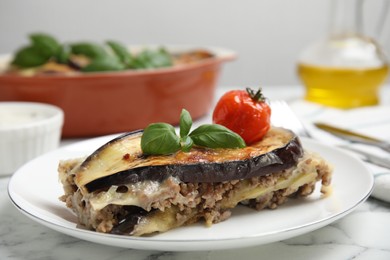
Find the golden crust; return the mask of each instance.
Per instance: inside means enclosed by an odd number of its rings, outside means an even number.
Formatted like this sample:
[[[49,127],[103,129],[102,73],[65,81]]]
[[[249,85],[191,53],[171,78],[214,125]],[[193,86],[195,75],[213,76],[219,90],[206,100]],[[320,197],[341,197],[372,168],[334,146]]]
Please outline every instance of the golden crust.
[[[106,177],[125,170],[148,166],[179,164],[187,164],[201,162],[221,162],[243,160],[266,153],[286,145],[295,134],[285,129],[277,128],[271,128],[263,139],[256,143],[241,149],[211,149],[195,147],[189,152],[185,152],[179,151],[171,155],[161,156],[149,156],[146,158],[142,157],[142,152],[140,143],[142,132],[117,138],[101,147],[90,156],[78,167],[73,170],[75,177],[75,183],[84,193],[88,192],[85,185],[99,178]]]

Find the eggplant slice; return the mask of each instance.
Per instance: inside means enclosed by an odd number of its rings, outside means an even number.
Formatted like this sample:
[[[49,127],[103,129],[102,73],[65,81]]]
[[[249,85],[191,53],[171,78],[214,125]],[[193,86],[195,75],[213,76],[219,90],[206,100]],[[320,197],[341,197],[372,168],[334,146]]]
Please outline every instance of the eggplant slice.
[[[109,186],[150,180],[161,181],[170,176],[178,177],[182,182],[220,182],[255,177],[286,169],[296,164],[299,158],[304,154],[298,137],[288,130],[277,128],[273,128],[262,141],[241,149],[215,149],[196,147],[189,152],[179,152],[166,156],[143,156],[140,144],[142,130],[125,134],[109,142],[90,155],[75,171],[77,185],[89,192]]]
[[[61,198],[78,216],[80,223],[88,228],[101,232],[138,236],[162,232],[203,219],[209,225],[223,221],[231,215],[230,210],[240,203],[256,209],[275,208],[292,195],[307,196],[313,192],[316,182],[321,181],[324,188],[330,184],[332,168],[322,158],[303,149],[299,139],[294,133],[286,129],[273,127],[261,141],[241,149],[213,149],[197,147],[186,153],[181,151],[165,156],[143,156],[140,146],[142,131],[131,132],[118,137],[102,146],[85,159],[77,159],[60,162],[59,172],[65,193]]]

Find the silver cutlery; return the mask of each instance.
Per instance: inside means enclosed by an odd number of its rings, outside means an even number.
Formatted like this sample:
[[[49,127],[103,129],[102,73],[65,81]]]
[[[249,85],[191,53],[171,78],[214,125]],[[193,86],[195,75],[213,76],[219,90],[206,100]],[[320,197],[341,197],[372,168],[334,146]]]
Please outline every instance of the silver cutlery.
[[[380,148],[385,151],[390,153],[390,143],[386,142],[386,141],[358,133],[345,129],[331,125],[323,123],[318,122],[313,124],[320,129],[330,133],[338,137],[352,142],[365,144],[375,146]]]
[[[273,125],[290,129],[294,132],[299,136],[306,137],[313,139],[313,138],[296,115],[285,101],[275,100],[271,102],[272,115],[271,119]],[[350,146],[344,145],[339,146],[337,146],[341,148],[353,152],[362,156],[362,160],[372,164],[390,169],[390,158],[381,157],[355,148]]]

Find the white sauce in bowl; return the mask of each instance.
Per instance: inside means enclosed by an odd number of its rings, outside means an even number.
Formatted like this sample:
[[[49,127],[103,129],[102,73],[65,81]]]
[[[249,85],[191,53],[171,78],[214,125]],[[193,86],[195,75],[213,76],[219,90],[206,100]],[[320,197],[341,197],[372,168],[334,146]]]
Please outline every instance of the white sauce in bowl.
[[[58,108],[50,105],[38,103],[28,102],[0,102],[0,130],[5,129],[9,129],[23,127],[33,124],[42,123],[62,113],[62,111]]]

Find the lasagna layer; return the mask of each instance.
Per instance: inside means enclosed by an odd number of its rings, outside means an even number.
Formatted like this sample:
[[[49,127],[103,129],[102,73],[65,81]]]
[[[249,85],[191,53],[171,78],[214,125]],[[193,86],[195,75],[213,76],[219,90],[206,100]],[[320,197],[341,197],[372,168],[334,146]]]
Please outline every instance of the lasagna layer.
[[[322,158],[315,154],[307,152],[299,160],[297,165],[281,171],[257,177],[246,179],[212,183],[186,183],[173,176],[161,181],[145,180],[141,182],[117,185],[113,185],[108,188],[85,193],[75,185],[75,175],[70,174],[74,168],[78,167],[83,160],[70,160],[61,162],[59,168],[60,177],[65,193],[61,198],[77,215],[80,223],[89,229],[100,232],[140,236],[160,232],[164,232],[173,228],[203,220],[207,226],[220,222],[230,217],[232,208],[240,204],[259,210],[266,208],[273,209],[285,202],[287,198],[293,196],[307,196],[313,192],[317,181],[321,182],[321,192],[326,192],[331,180],[331,168]]]

